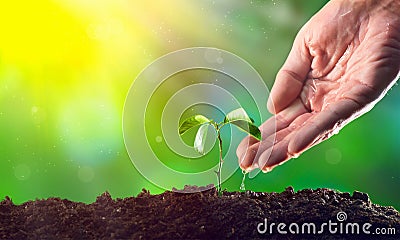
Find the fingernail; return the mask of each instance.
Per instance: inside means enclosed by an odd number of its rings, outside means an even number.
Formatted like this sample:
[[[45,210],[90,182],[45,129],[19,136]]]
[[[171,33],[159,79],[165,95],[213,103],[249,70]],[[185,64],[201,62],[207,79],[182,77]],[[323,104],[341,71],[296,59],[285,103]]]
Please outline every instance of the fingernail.
[[[258,162],[257,162],[253,164],[254,169],[255,168],[259,168],[259,166]]]

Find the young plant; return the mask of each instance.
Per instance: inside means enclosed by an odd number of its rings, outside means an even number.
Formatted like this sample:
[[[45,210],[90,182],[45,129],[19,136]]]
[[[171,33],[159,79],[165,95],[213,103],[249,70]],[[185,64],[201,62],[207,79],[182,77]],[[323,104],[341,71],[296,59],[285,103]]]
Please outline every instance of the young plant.
[[[207,133],[209,125],[213,126],[216,132],[219,148],[219,162],[218,171],[215,172],[217,176],[217,189],[220,195],[222,191],[221,186],[221,173],[223,162],[223,157],[222,140],[220,132],[221,128],[226,125],[231,124],[235,125],[241,130],[249,134],[255,138],[261,141],[261,133],[257,126],[254,125],[254,120],[249,117],[243,108],[239,108],[227,114],[222,122],[218,123],[202,115],[195,115],[187,119],[180,125],[179,130],[180,136],[190,129],[195,127],[199,127],[196,134],[194,142],[194,147],[197,152],[203,155],[205,154],[204,149]]]

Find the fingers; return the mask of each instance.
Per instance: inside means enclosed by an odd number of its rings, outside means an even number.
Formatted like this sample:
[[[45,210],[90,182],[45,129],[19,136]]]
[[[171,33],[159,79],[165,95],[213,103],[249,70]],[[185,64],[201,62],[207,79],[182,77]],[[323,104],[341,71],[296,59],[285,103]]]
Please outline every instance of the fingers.
[[[265,163],[259,161],[261,155],[264,156],[264,159],[268,160],[272,152],[272,147],[276,143],[281,141],[291,132],[291,128],[284,128],[278,132],[274,135],[269,136],[261,142],[257,142],[246,149],[244,156],[242,156],[242,160],[240,163],[240,167],[244,170],[248,172],[258,167],[262,167]]]
[[[273,116],[266,121],[259,127],[262,135],[262,139],[264,139],[268,136],[275,132],[275,128],[278,127],[282,128],[288,126],[283,121],[283,119],[280,119],[275,116]],[[258,142],[255,138],[248,136],[241,141],[242,142],[238,145],[236,153],[239,159],[239,163],[240,163],[243,156],[248,147]]]
[[[290,140],[296,132],[306,121],[314,115],[311,113],[304,113],[296,118],[288,127],[284,129],[277,133],[277,139],[274,144],[265,147],[269,147],[268,150],[261,154],[257,160],[257,166],[261,168],[264,172],[268,172],[272,170],[272,168],[283,163],[291,158],[296,157],[296,156],[288,151],[288,147]]]
[[[333,135],[338,133],[347,123],[353,120],[362,114],[361,110],[360,112],[361,107],[358,103],[350,99],[343,99],[331,105],[326,109],[316,114],[311,118],[298,130],[296,134],[290,142],[288,146],[288,152],[293,155],[296,155],[325,140],[329,138]]]
[[[239,162],[240,167],[245,170],[250,170],[256,168],[256,164],[258,163],[259,155],[266,152],[274,143],[274,142],[278,142],[285,137],[287,133],[280,131],[287,128],[291,124],[296,123],[295,119],[299,116],[307,113],[307,110],[299,98],[293,104],[277,115],[270,118],[260,126],[260,128],[262,135],[262,140],[261,144],[253,138],[249,137],[244,138],[237,148],[237,154]]]
[[[358,103],[350,99],[343,99],[329,106],[323,111],[316,113],[311,113],[304,111],[299,114],[295,117],[290,118],[290,124],[287,125],[277,129],[276,135],[270,135],[261,142],[256,143],[247,148],[240,164],[241,168],[250,171],[258,167],[266,172],[270,171],[276,166],[281,164],[294,157],[297,157],[300,153],[325,140],[335,134],[349,122],[362,114],[361,107]],[[281,114],[285,113],[286,109]]]
[[[293,46],[284,64],[278,73],[276,77],[275,82],[270,94],[267,105],[268,109],[271,113],[276,114],[280,112],[292,103],[299,95],[303,86],[303,84],[311,68],[311,57],[305,43],[301,33],[296,37]]]
[[[276,160],[284,160],[288,158],[287,148],[288,144],[288,140],[293,132],[294,128],[286,128],[278,132],[276,137],[276,141],[272,142],[268,141],[269,142],[263,142],[260,147],[260,152],[263,152],[258,155],[254,161],[256,162],[255,166],[259,167],[261,169],[265,172],[271,171],[274,165]]]

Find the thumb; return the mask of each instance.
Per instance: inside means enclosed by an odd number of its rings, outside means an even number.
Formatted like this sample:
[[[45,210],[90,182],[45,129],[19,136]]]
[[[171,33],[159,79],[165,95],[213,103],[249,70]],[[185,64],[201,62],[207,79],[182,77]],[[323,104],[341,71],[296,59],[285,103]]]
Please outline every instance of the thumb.
[[[271,91],[268,101],[267,106],[269,111],[274,114],[277,114],[288,106],[297,98],[301,91],[305,80],[311,68],[311,56],[304,40],[303,34],[299,33],[296,38],[294,42],[291,50],[284,64],[277,74],[274,85]]]

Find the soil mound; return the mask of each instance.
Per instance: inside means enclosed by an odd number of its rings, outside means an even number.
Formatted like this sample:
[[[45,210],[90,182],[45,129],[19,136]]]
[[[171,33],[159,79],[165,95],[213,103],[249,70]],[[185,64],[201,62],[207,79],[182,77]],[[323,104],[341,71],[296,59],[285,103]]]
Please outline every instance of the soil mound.
[[[355,191],[352,195],[329,189],[306,189],[295,192],[291,186],[281,193],[237,192],[224,192],[220,197],[214,188],[200,192],[186,193],[198,189],[192,186],[181,190],[167,191],[158,195],[152,195],[144,189],[137,197],[113,200],[108,192],[100,195],[94,203],[88,204],[55,198],[43,200],[28,201],[20,205],[14,205],[9,197],[0,202],[0,239],[169,239],[302,239],[366,239],[400,239],[400,213],[391,207],[384,207],[371,203],[367,194]]]

